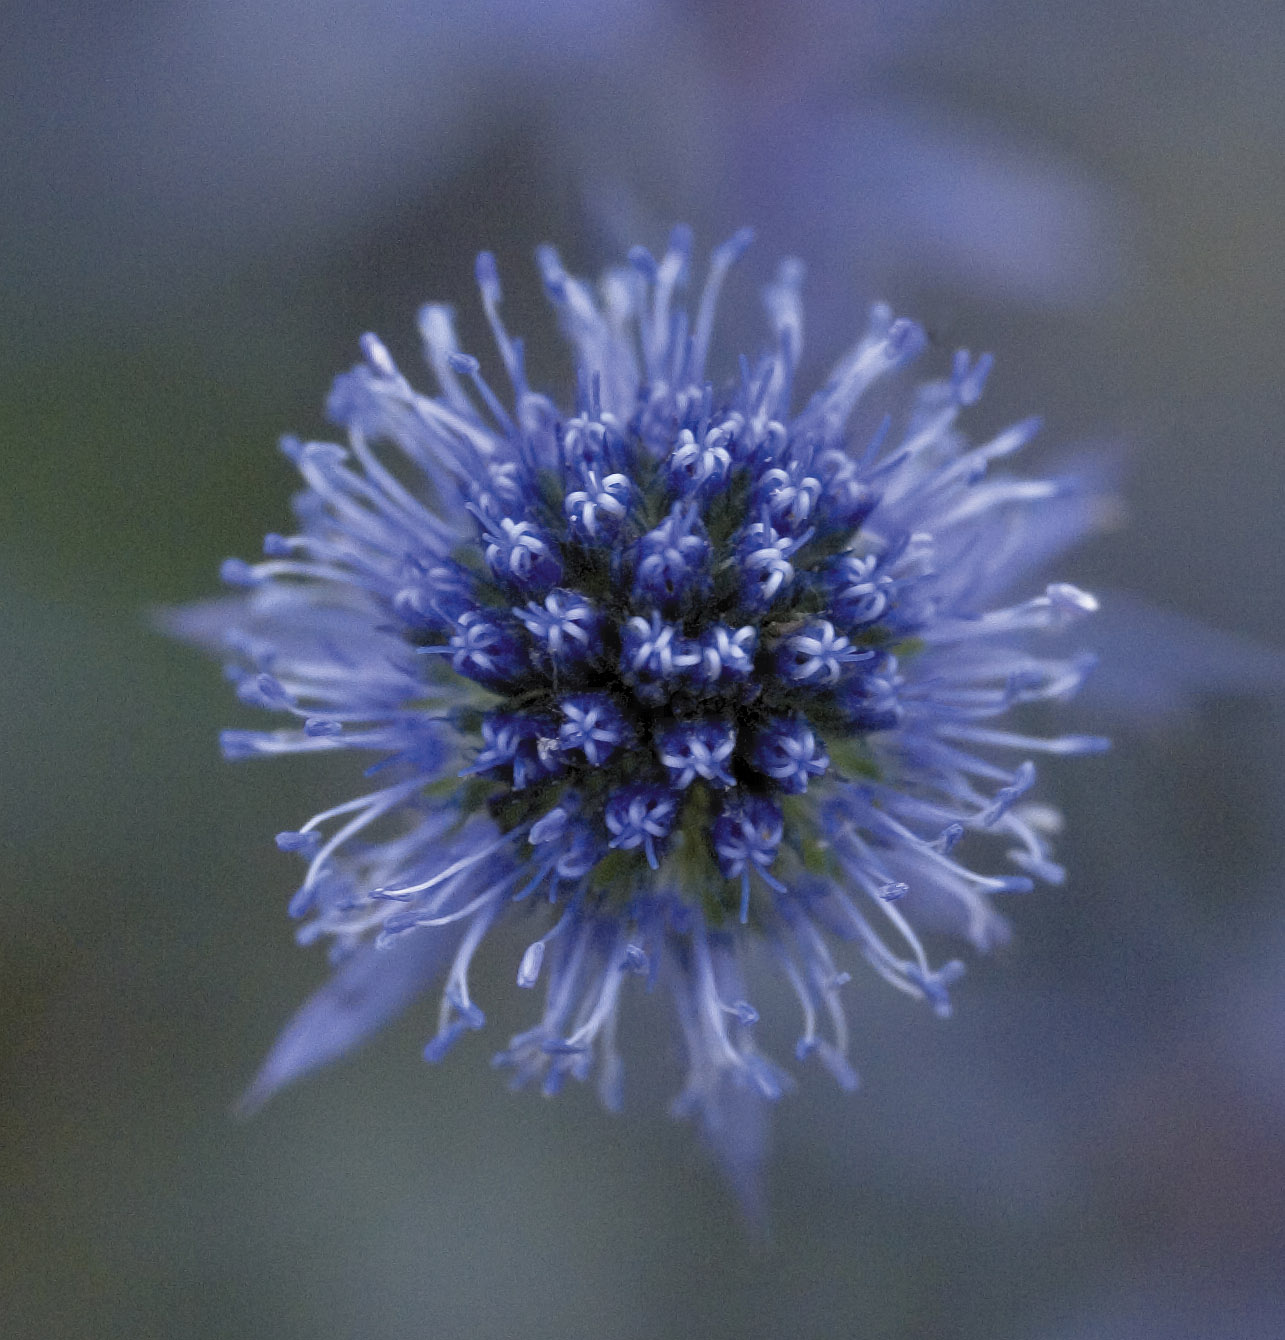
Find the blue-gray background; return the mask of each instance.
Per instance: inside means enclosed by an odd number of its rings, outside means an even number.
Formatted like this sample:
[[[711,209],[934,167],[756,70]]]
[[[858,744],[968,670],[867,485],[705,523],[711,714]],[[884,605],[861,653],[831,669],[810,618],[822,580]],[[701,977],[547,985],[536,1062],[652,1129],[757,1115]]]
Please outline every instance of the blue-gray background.
[[[431,1021],[422,1007],[364,1051],[238,1125],[226,1111],[279,1026],[324,970],[292,945],[283,906],[296,870],[270,838],[345,790],[344,768],[219,763],[216,729],[245,720],[212,665],[150,633],[147,610],[211,592],[218,561],[285,523],[291,473],[272,447],[280,431],[321,432],[321,395],[371,327],[411,364],[415,307],[430,296],[457,301],[473,343],[472,254],[492,247],[506,275],[511,323],[553,349],[528,260],[545,238],[589,270],[686,218],[707,246],[747,221],[761,232],[728,306],[727,352],[759,344],[752,295],[786,248],[807,260],[814,371],[879,295],[928,322],[939,344],[991,348],[999,360],[978,429],[1042,410],[1046,461],[1077,443],[1119,444],[1130,522],[1070,562],[1066,576],[1120,590],[1270,648],[1285,645],[1281,532],[1285,322],[1285,31],[1273,0],[936,4],[523,0],[108,4],[8,5],[0,19],[0,511],[0,1330],[7,1338],[871,1336],[981,1340],[1181,1340],[1285,1335],[1285,937],[1280,696],[1252,691],[1274,665],[1239,642],[1171,623],[1162,660],[1194,693],[1176,719],[1086,699],[1075,726],[1115,732],[1115,754],[1045,771],[1068,816],[1069,885],[1014,905],[1015,944],[972,967],[946,1024],[859,972],[850,998],[863,1091],[847,1098],[813,1076],[779,1108],[769,1182],[772,1238],[757,1243],[687,1129],[664,1117],[670,1040],[657,1014],[633,1031],[637,1068],[625,1115],[609,1119],[580,1091],[553,1103],[510,1094],[484,1060],[519,1018],[511,955],[492,954],[478,983],[493,1029],[432,1071],[417,1058]],[[1115,602],[1116,690],[1129,688],[1142,613]]]

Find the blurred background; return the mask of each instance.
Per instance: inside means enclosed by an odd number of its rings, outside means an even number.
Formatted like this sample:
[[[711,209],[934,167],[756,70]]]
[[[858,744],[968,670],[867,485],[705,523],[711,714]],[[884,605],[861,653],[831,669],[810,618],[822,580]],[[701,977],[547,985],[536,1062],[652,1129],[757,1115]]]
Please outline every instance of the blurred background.
[[[9,1337],[701,1337],[862,1336],[979,1340],[1254,1340],[1285,1335],[1285,929],[1281,697],[1278,649],[1284,647],[1285,349],[1285,27],[1272,0],[1119,4],[836,0],[473,0],[53,2],[0,12],[0,453],[0,899],[0,1332]],[[819,376],[878,296],[928,323],[938,368],[957,344],[994,351],[998,368],[971,425],[978,434],[1038,410],[1047,424],[1030,465],[1055,464],[1086,443],[1118,457],[1129,523],[1084,549],[1059,574],[1108,593],[1096,639],[1108,663],[1098,692],[1076,705],[1074,728],[1113,732],[1112,755],[1044,769],[1045,791],[1067,810],[1068,886],[1013,903],[1014,944],[971,967],[945,1024],[860,971],[849,989],[862,1091],[849,1098],[812,1074],[777,1110],[768,1242],[756,1241],[689,1130],[663,1115],[675,1076],[643,1060],[618,1118],[578,1091],[552,1103],[510,1093],[484,1062],[520,1017],[511,956],[491,955],[477,979],[491,1027],[435,1070],[418,1059],[432,1025],[423,1005],[369,1047],[239,1124],[227,1112],[283,1021],[325,973],[320,957],[294,948],[284,906],[297,872],[270,839],[346,791],[345,768],[220,763],[216,730],[248,722],[212,664],[150,631],[149,610],[212,593],[219,561],[286,523],[292,473],[273,447],[281,431],[321,434],[323,393],[371,328],[413,367],[415,308],[429,297],[457,302],[467,345],[484,343],[471,266],[481,246],[499,255],[511,326],[528,334],[537,381],[566,378],[530,259],[550,239],[591,273],[636,241],[659,248],[672,221],[691,221],[703,248],[750,223],[760,238],[728,288],[724,354],[760,346],[756,292],[786,250],[808,264],[808,367]],[[630,1050],[668,1054],[658,1014]],[[1135,691],[1145,657],[1161,688]]]

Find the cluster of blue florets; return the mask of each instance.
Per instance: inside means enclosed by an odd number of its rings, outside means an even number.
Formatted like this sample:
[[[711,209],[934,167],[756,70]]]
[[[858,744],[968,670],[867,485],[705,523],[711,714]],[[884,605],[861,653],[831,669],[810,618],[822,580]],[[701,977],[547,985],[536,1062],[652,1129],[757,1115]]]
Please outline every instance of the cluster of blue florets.
[[[823,731],[849,737],[895,726],[898,626],[877,557],[848,553],[854,530],[878,501],[874,488],[852,478],[852,463],[817,440],[795,441],[759,412],[752,383],[717,396],[708,384],[660,406],[653,388],[624,420],[604,409],[592,385],[578,415],[529,436],[515,467],[469,491],[476,537],[392,596],[411,640],[446,659],[452,671],[505,698],[480,717],[481,748],[463,773],[493,786],[490,802],[510,822],[553,814],[577,817],[532,840],[576,850],[576,879],[612,850],[633,853],[656,872],[684,824],[689,867],[707,853],[733,891],[701,888],[711,911],[734,902],[747,920],[753,874],[779,888],[772,872],[785,828],[777,797],[800,795],[831,767]],[[616,866],[602,898],[635,893],[636,879]],[[915,336],[909,325],[888,333],[889,357]],[[456,356],[452,366],[476,376],[476,365]]]
[[[1035,767],[999,761],[1005,754],[1090,752],[1102,741],[1015,733],[992,723],[1018,705],[1074,693],[1092,660],[1033,646],[1094,608],[1093,598],[1064,583],[1006,604],[1010,587],[1091,524],[1093,506],[1066,480],[1028,481],[995,469],[1034,433],[1025,422],[976,447],[956,427],[957,414],[980,395],[990,361],[957,354],[948,378],[923,385],[900,413],[861,415],[870,391],[922,350],[923,331],[875,307],[866,334],[801,410],[792,404],[801,338],[800,267],[788,262],[766,294],[773,345],[726,380],[705,373],[719,285],[749,238],[718,248],[693,318],[674,299],[689,269],[690,238],[680,229],[660,260],[639,249],[594,292],[542,250],[544,283],[576,355],[578,395],[567,410],[528,385],[522,347],[503,326],[495,262],[483,254],[476,274],[512,397],[511,411],[456,342],[449,308],[424,308],[420,324],[440,394],[416,393],[373,335],[364,339],[365,362],[337,381],[328,406],[349,444],[286,443],[307,487],[296,501],[299,534],[268,537],[263,563],[228,562],[223,575],[248,596],[189,627],[227,650],[244,700],[300,718],[298,729],[226,734],[229,756],[354,748],[375,753],[379,787],[278,838],[310,863],[291,911],[308,919],[301,938],[329,937],[349,1001],[369,999],[370,1027],[450,961],[431,1059],[484,1019],[468,993],[467,966],[494,921],[516,903],[552,922],[521,958],[519,985],[549,982],[544,1016],[498,1058],[547,1089],[597,1068],[605,1099],[618,1097],[615,1016],[628,977],[665,982],[676,1005],[690,1064],[678,1110],[697,1110],[720,1141],[733,1140],[735,1093],[779,1094],[785,1076],[758,1051],[742,970],[757,945],[769,949],[799,998],[805,1026],[796,1053],[819,1056],[843,1084],[853,1083],[832,938],[852,940],[880,975],[944,1012],[958,963],[931,967],[915,926],[958,932],[983,948],[1003,933],[991,897],[1062,876],[1046,845],[1057,816],[1027,801]],[[260,1097],[330,1053],[305,1011],[264,1068]],[[967,832],[1004,835],[1017,874],[980,875],[955,857]]]

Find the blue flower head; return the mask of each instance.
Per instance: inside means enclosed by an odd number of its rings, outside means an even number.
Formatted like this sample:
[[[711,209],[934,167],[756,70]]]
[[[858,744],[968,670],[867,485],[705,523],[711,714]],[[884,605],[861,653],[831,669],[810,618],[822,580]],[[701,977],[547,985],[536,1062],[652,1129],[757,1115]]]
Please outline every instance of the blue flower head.
[[[224,735],[228,757],[351,750],[371,757],[368,786],[277,840],[307,864],[291,906],[303,941],[325,940],[338,973],[286,1029],[250,1093],[252,1104],[360,1039],[436,978],[444,981],[431,1061],[486,1021],[469,988],[469,965],[499,921],[521,923],[530,940],[514,969],[518,987],[544,990],[536,1021],[495,1058],[521,1087],[595,1078],[606,1104],[620,1102],[617,1015],[637,993],[655,988],[673,1002],[688,1072],[674,1110],[694,1114],[738,1175],[753,1163],[754,1108],[787,1087],[787,1075],[761,1051],[747,968],[773,963],[799,1000],[798,1060],[814,1057],[851,1087],[843,993],[851,947],[896,988],[946,1014],[959,963],[932,964],[919,931],[951,930],[984,948],[1004,931],[991,898],[1062,876],[1046,845],[1054,814],[1027,799],[1036,776],[1028,754],[1094,752],[1101,740],[1021,734],[997,722],[1020,704],[1068,697],[1088,671],[1087,659],[1056,654],[1044,639],[1094,609],[1093,597],[1062,583],[1013,601],[1007,592],[1087,521],[1088,507],[1067,509],[1065,486],[1015,477],[1003,465],[1034,433],[1027,422],[973,446],[957,420],[980,393],[990,361],[958,354],[948,378],[928,383],[882,423],[867,411],[868,394],[924,348],[921,328],[874,307],[866,333],[809,399],[795,392],[801,341],[800,266],[787,262],[766,293],[770,346],[726,374],[706,368],[719,289],[748,234],[716,250],[693,311],[678,303],[690,266],[690,236],[677,229],[662,258],[637,248],[595,288],[567,274],[551,248],[538,253],[545,286],[576,360],[576,395],[557,402],[527,383],[522,344],[505,329],[495,263],[483,253],[477,280],[509,391],[502,397],[456,343],[448,307],[425,307],[420,324],[438,395],[417,392],[373,335],[363,339],[364,362],[337,380],[328,404],[347,444],[285,443],[304,480],[294,536],[269,536],[264,561],[224,566],[240,596],[186,615],[187,631],[223,646],[243,700],[295,719],[289,728]],[[1000,838],[1017,873],[980,874],[973,865],[996,858],[987,836]]]

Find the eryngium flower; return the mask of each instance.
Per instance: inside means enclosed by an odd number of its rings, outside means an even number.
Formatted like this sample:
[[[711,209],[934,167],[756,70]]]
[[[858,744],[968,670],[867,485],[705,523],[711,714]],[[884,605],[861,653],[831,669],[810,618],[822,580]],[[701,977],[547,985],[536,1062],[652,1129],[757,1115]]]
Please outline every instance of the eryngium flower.
[[[608,1107],[622,1101],[616,1018],[629,995],[656,987],[672,999],[688,1068],[674,1111],[695,1114],[734,1169],[751,1163],[754,1098],[775,1099],[790,1081],[758,1044],[759,1023],[743,969],[758,958],[773,964],[799,999],[798,1062],[816,1057],[845,1088],[854,1085],[842,997],[850,946],[894,986],[945,1014],[959,962],[931,963],[916,928],[948,929],[985,948],[1003,932],[991,897],[1063,877],[1045,842],[1057,815],[1025,800],[1036,778],[1027,754],[1092,752],[1099,739],[1031,737],[994,724],[1014,706],[1071,695],[1090,663],[1034,649],[1038,638],[1095,608],[1091,596],[1062,583],[1010,604],[1005,590],[1084,527],[1086,508],[1064,506],[1068,486],[995,471],[1033,435],[1029,421],[970,446],[955,420],[980,394],[990,361],[957,354],[948,377],[922,385],[902,410],[880,418],[867,410],[871,389],[922,350],[922,329],[876,306],[865,335],[799,410],[792,407],[801,333],[800,266],[788,261],[765,294],[773,338],[767,353],[714,377],[706,369],[719,287],[749,235],[716,249],[693,316],[675,302],[689,269],[690,237],[678,229],[661,260],[638,248],[595,289],[566,273],[552,248],[538,253],[545,287],[576,358],[576,393],[561,404],[529,386],[521,343],[505,330],[493,257],[478,258],[480,295],[512,393],[506,403],[456,343],[450,308],[426,306],[419,321],[438,396],[416,392],[375,336],[364,337],[364,362],[336,381],[328,406],[348,445],[288,440],[283,447],[304,478],[295,536],[269,535],[262,563],[227,562],[223,577],[247,594],[185,615],[186,632],[226,648],[241,699],[297,718],[297,728],[224,734],[227,757],[349,750],[374,755],[371,786],[276,839],[308,866],[290,907],[304,943],[326,940],[339,974],[288,1027],[249,1094],[252,1103],[358,1040],[442,971],[446,980],[430,1061],[485,1021],[469,987],[470,962],[498,921],[522,922],[530,941],[514,968],[518,987],[545,989],[534,1022],[494,1058],[520,1087],[594,1077]],[[970,835],[1001,835],[1014,873],[979,873],[963,858],[986,847]]]

